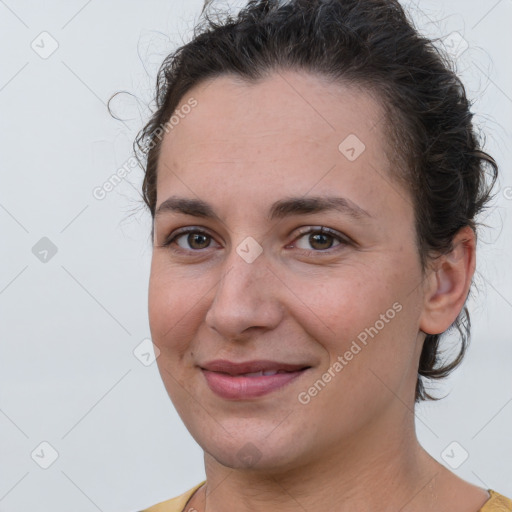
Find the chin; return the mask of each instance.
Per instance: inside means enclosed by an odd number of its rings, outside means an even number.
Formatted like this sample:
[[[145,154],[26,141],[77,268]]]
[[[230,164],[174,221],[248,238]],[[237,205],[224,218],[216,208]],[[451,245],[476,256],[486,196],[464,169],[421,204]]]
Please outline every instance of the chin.
[[[269,475],[274,473],[278,474],[288,470],[295,466],[292,458],[275,454],[265,455],[248,441],[239,451],[227,453],[225,452],[219,452],[218,447],[214,453],[209,452],[209,455],[214,458],[217,462],[225,467],[239,471],[244,470],[252,472],[260,472]]]
[[[267,474],[278,474],[289,470],[300,464],[301,454],[296,451],[298,443],[292,442],[287,445],[280,441],[265,439],[266,435],[252,437],[247,435],[238,437],[229,437],[226,433],[222,439],[216,440],[205,432],[204,436],[194,436],[206,454],[214,459],[218,463],[230,469],[260,472]],[[295,439],[292,435],[286,439]]]

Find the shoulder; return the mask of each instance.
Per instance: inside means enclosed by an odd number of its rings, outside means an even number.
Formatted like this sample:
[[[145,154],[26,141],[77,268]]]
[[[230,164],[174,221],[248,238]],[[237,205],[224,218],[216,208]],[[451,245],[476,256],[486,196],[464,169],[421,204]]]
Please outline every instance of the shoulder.
[[[177,497],[161,502],[139,512],[182,512],[185,506],[192,496],[196,490],[203,485],[206,481],[203,481],[198,484]]]
[[[512,512],[512,501],[511,499],[500,494],[493,490],[487,489],[490,495],[489,499],[480,510],[479,512]]]
[[[182,512],[185,506],[196,490],[198,490],[205,482],[204,480],[198,484],[177,497],[161,502],[139,512]],[[491,489],[488,489],[490,496],[489,500],[484,505],[478,512],[512,512],[512,499],[509,498]]]

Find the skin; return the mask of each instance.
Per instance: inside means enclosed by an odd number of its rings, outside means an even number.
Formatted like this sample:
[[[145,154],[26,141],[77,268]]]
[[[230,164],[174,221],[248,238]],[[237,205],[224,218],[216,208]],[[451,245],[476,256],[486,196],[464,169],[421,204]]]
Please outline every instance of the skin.
[[[221,221],[170,211],[156,215],[149,292],[149,318],[153,342],[161,350],[157,362],[167,392],[190,433],[204,450],[207,482],[194,495],[185,509],[213,512],[226,510],[249,511],[427,511],[476,512],[490,496],[485,490],[461,480],[428,455],[416,439],[414,424],[414,395],[419,357],[426,333],[441,333],[451,325],[464,305],[475,266],[475,235],[470,228],[461,229],[454,242],[454,251],[438,260],[423,274],[417,250],[410,192],[394,179],[388,156],[392,150],[382,124],[383,112],[376,98],[363,90],[328,82],[305,73],[282,71],[251,85],[226,75],[192,88],[179,105],[194,97],[199,104],[164,137],[158,165],[157,208],[170,196],[207,200]],[[217,358],[239,361],[267,359],[312,365],[311,370],[288,385],[261,398],[231,402],[211,392],[198,365]],[[266,216],[272,203],[291,196],[343,196],[369,213],[358,219],[339,211],[296,214],[272,221]],[[298,394],[309,389],[349,348],[360,333],[377,322],[397,302],[403,307],[307,405],[298,401]],[[355,134],[367,147],[354,162],[346,158],[337,147],[350,134]],[[235,250],[250,235],[264,251],[249,264]],[[180,237],[169,247],[162,246],[169,236],[187,225],[207,232],[207,239]],[[302,234],[299,229],[328,227],[352,241],[327,236],[324,240]],[[238,454],[251,443],[257,456],[241,459]]]

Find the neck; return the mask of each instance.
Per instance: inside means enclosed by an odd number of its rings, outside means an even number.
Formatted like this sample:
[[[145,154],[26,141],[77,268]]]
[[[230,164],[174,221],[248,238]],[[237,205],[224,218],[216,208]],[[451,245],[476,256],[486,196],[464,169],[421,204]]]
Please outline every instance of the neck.
[[[426,453],[419,444],[415,434],[413,413],[398,400],[394,400],[393,410],[388,410],[384,417],[336,444],[336,449],[331,446],[321,452],[316,452],[303,462],[277,468],[269,464],[273,468],[233,469],[225,466],[205,453],[206,486],[193,502],[197,511],[224,512],[228,503],[230,510],[259,512],[277,509],[281,512],[304,510],[311,512],[334,510],[341,512],[365,511],[402,512],[440,510],[438,480],[446,475],[447,470]]]

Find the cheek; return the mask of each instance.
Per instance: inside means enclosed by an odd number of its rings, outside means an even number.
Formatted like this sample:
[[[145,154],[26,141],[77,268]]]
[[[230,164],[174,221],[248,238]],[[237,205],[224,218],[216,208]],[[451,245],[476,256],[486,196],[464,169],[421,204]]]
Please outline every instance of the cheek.
[[[302,328],[308,332],[309,336],[324,348],[326,356],[317,374],[300,390],[312,400],[309,407],[322,416],[327,416],[334,430],[341,424],[353,428],[368,421],[371,416],[395,399],[395,394],[401,394],[404,377],[410,373],[415,343],[415,312],[410,302],[404,300],[405,281],[388,274],[389,280],[380,275],[380,279],[360,279],[351,274],[339,279],[331,279],[315,293],[311,297],[309,304],[314,312],[301,317]]]
[[[180,411],[190,400],[190,396],[195,393],[188,378],[193,359],[191,355],[194,349],[192,342],[195,338],[195,334],[200,317],[198,316],[201,305],[200,299],[206,291],[190,285],[190,280],[181,279],[178,272],[170,270],[167,265],[154,259],[152,263],[149,285],[148,302],[148,312],[151,335],[153,343],[160,351],[156,361],[163,382],[168,394],[176,408]],[[183,410],[180,414],[187,412]]]
[[[303,308],[302,314],[297,313],[293,315],[302,319],[307,330],[317,334],[314,338],[321,340],[331,340],[330,343],[336,343],[356,336],[366,328],[372,325],[397,301],[400,294],[400,284],[394,279],[388,279],[383,272],[376,272],[372,270],[356,266],[346,269],[334,269],[330,274],[325,274],[317,279],[309,276],[300,279],[289,276],[288,281],[296,298],[297,308]]]
[[[169,269],[161,262],[154,258],[152,264],[149,283],[148,304],[148,311],[149,321],[153,342],[161,351],[165,359],[171,352],[180,356],[185,353],[196,329],[202,313],[202,303],[205,299],[204,295],[209,287],[201,288],[200,282],[194,282],[192,286],[190,280],[181,278],[178,272]]]
[[[293,315],[300,320],[302,328],[308,332],[309,336],[322,346],[329,355],[329,361],[325,362],[326,366],[332,365],[341,356],[347,361],[343,374],[351,373],[357,379],[370,377],[368,368],[381,368],[385,372],[400,372],[400,366],[404,368],[409,364],[417,332],[417,309],[414,302],[419,298],[415,294],[411,294],[411,280],[418,269],[404,261],[391,265],[379,265],[377,260],[374,265],[368,266],[358,265],[345,270],[336,269],[317,284],[311,277],[293,281],[293,290],[296,296],[301,298],[307,309],[302,304]]]

